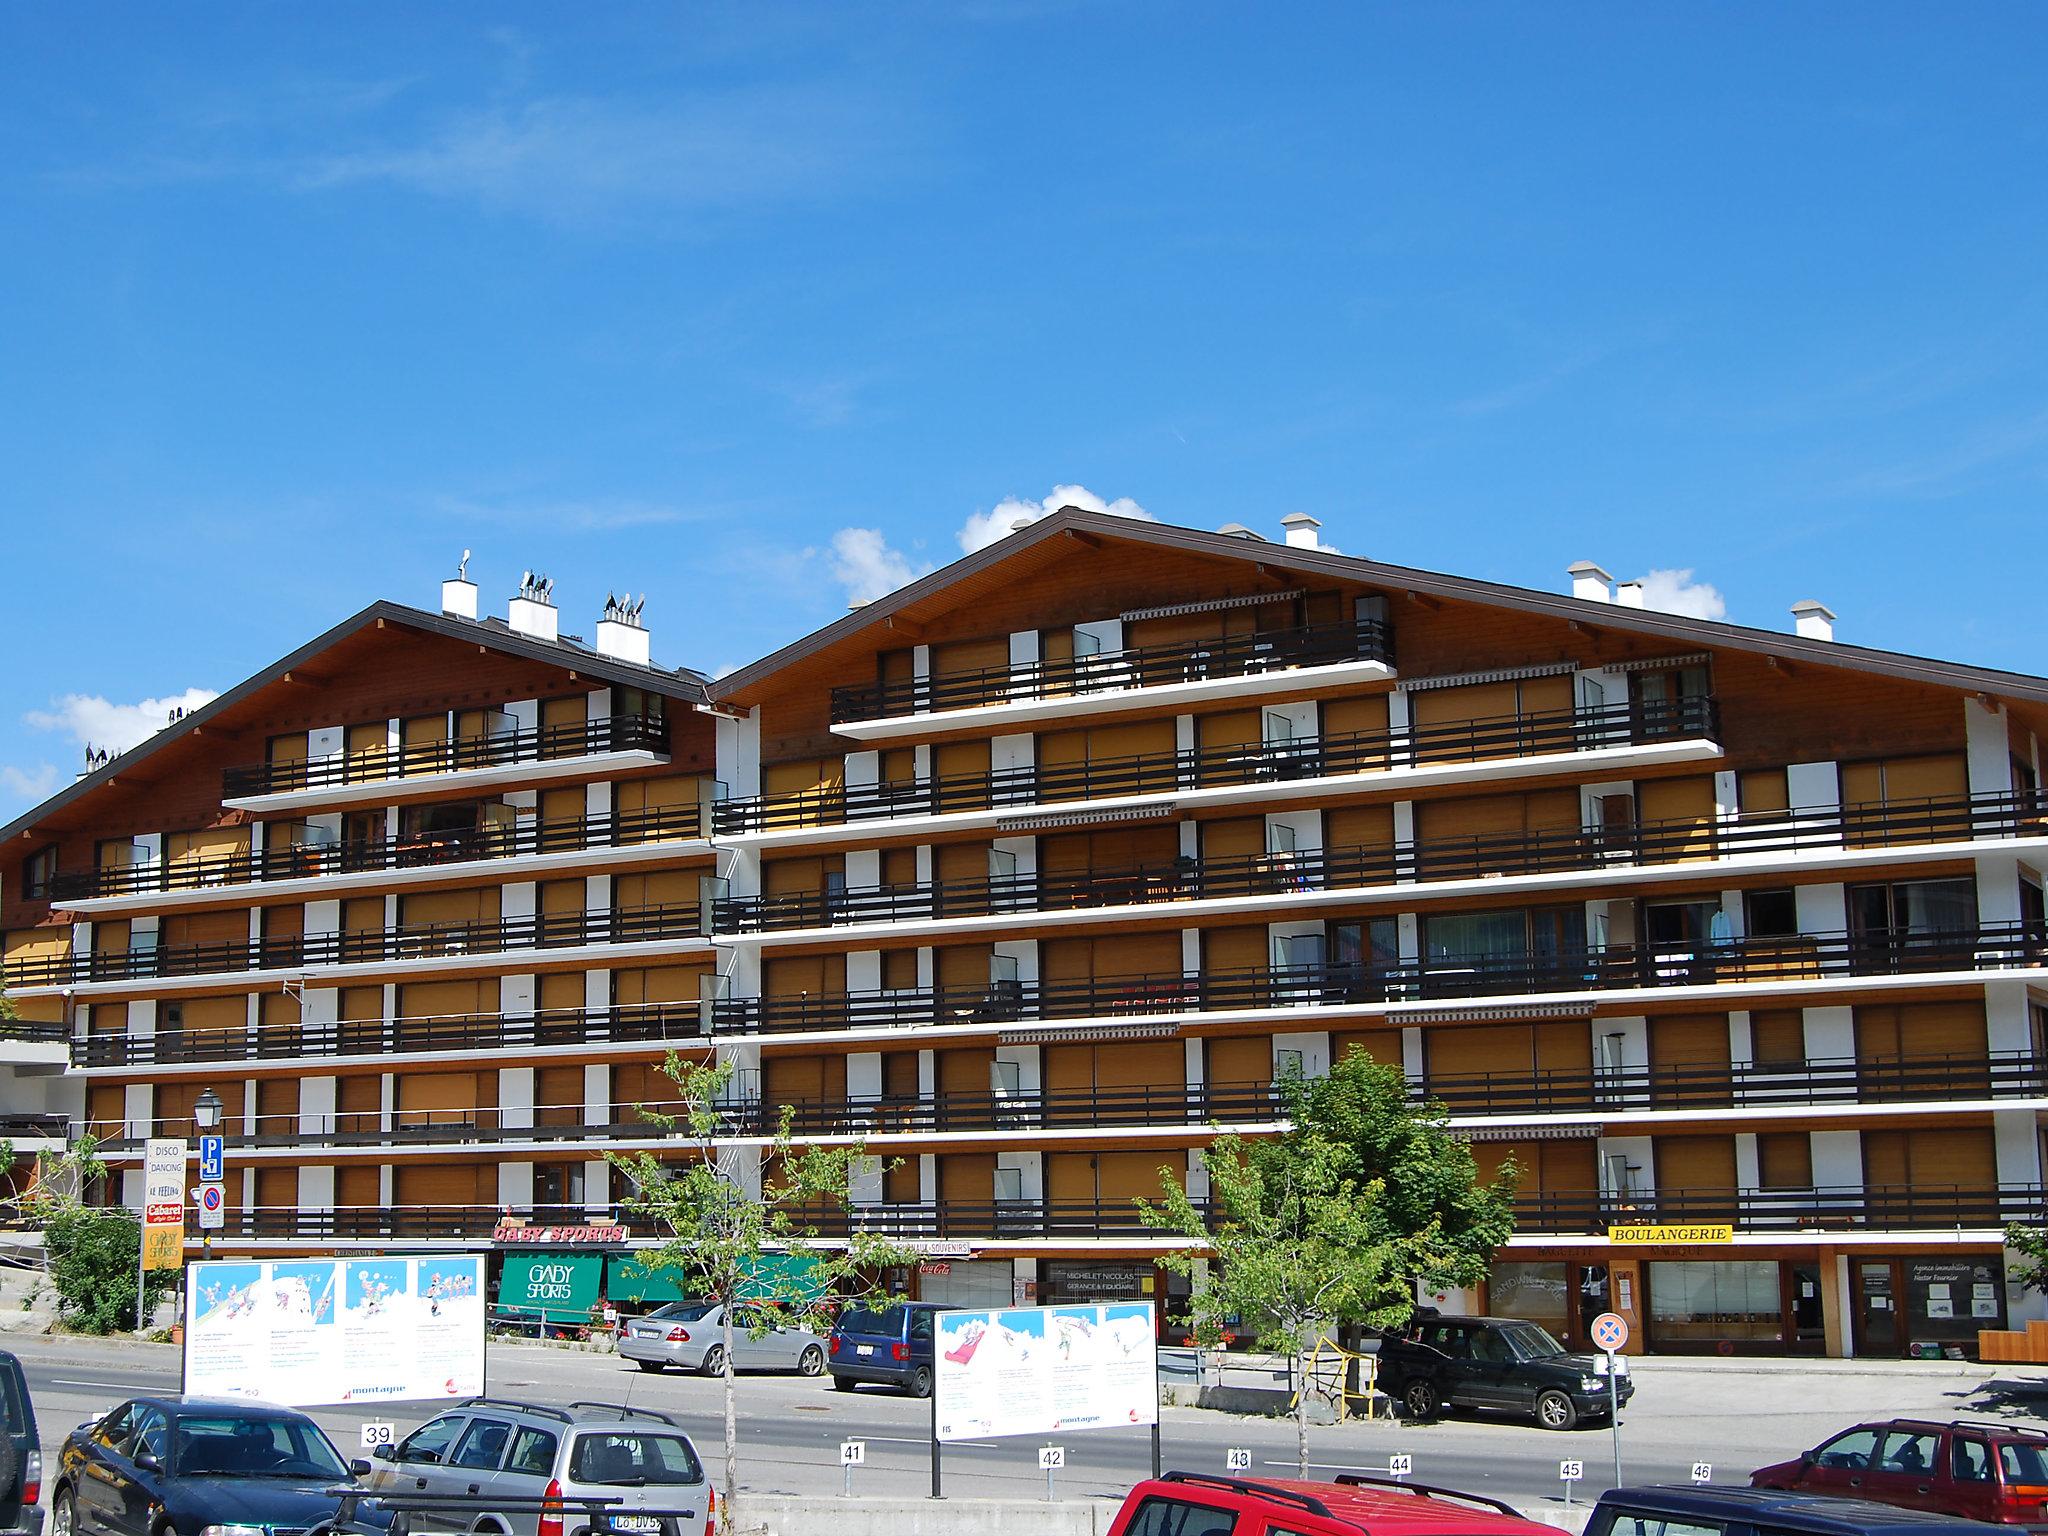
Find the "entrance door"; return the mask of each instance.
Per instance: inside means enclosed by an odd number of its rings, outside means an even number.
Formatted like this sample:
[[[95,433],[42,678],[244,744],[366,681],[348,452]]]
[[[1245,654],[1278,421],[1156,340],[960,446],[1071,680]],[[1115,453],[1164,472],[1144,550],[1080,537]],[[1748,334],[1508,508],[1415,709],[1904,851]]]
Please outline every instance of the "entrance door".
[[[1858,1353],[1866,1355],[1899,1355],[1903,1353],[1902,1327],[1898,1309],[1900,1296],[1894,1261],[1858,1261],[1854,1267],[1856,1279],[1856,1338]]]
[[[1592,1323],[1601,1315],[1610,1310],[1610,1286],[1608,1269],[1605,1265],[1584,1264],[1574,1266],[1576,1272],[1577,1326],[1571,1341],[1575,1346],[1590,1343]]]
[[[1788,1345],[1794,1352],[1819,1354],[1825,1352],[1825,1329],[1822,1291],[1823,1271],[1818,1264],[1789,1263],[1784,1266],[1786,1289],[1785,1312],[1793,1321]]]

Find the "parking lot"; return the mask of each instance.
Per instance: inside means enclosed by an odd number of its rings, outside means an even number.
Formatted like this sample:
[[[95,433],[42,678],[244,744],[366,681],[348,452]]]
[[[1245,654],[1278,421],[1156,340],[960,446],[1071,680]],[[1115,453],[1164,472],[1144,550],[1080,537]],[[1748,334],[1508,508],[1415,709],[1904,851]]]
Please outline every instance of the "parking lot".
[[[2048,1404],[2048,1372],[1942,1363],[1763,1362],[1651,1359],[1635,1362],[1640,1388],[1621,1429],[1625,1481],[1684,1480],[1695,1462],[1710,1463],[1716,1480],[1743,1480],[1752,1467],[1788,1456],[1861,1419],[1895,1416],[2014,1418],[2033,1423]],[[758,1492],[816,1494],[840,1491],[840,1442],[858,1438],[867,1446],[856,1492],[914,1497],[929,1491],[928,1404],[877,1391],[837,1394],[828,1380],[750,1375],[739,1386],[743,1486]],[[1584,1461],[1583,1499],[1612,1482],[1612,1440],[1604,1425],[1555,1434],[1521,1423],[1463,1416],[1432,1424],[1380,1421],[1311,1427],[1311,1459],[1324,1477],[1337,1469],[1384,1470],[1395,1452],[1412,1455],[1415,1480],[1469,1488],[1526,1505],[1560,1498],[1559,1459]],[[627,1401],[674,1415],[710,1459],[720,1453],[722,1400],[718,1381],[669,1373],[650,1376],[611,1356],[532,1346],[493,1344],[488,1368],[491,1393],[547,1403]],[[135,1342],[16,1335],[6,1341],[27,1368],[47,1455],[74,1424],[132,1394],[178,1390],[179,1351]],[[1162,1417],[1163,1458],[1169,1467],[1223,1471],[1230,1447],[1251,1449],[1255,1470],[1278,1474],[1293,1466],[1293,1424],[1172,1407]],[[1064,1496],[1115,1496],[1150,1469],[1150,1440],[1143,1428],[1071,1435],[1057,1489]],[[948,1494],[981,1497],[1042,1497],[1036,1441],[995,1441],[946,1448],[944,1477]],[[400,1435],[432,1414],[429,1405],[314,1410],[345,1455],[357,1455],[365,1419],[387,1419]]]

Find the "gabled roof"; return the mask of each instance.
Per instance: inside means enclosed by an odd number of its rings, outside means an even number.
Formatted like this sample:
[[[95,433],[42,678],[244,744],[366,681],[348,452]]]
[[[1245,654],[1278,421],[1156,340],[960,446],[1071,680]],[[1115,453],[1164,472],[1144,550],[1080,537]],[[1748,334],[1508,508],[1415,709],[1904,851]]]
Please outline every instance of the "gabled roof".
[[[0,842],[5,842],[114,777],[202,727],[242,701],[356,633],[385,624],[393,624],[482,646],[513,656],[568,668],[584,676],[644,689],[693,704],[706,701],[704,676],[688,669],[667,670],[606,657],[568,637],[552,641],[518,633],[501,619],[472,620],[379,600],[349,618],[58,792],[0,829]]]
[[[2048,702],[2048,679],[2022,674],[1574,597],[1377,562],[1351,556],[1066,507],[861,608],[766,657],[709,684],[713,701],[733,698],[785,668],[849,640],[909,608],[995,572],[997,568],[1055,540],[1079,538],[1139,544],[1465,602],[1485,604],[1672,640],[1690,647],[1720,647],[2032,702]]]

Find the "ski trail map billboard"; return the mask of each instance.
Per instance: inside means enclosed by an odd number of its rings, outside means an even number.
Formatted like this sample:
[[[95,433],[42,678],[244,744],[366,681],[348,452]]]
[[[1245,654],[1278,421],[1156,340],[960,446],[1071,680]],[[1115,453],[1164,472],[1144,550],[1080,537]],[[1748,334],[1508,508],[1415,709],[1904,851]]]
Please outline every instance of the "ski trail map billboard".
[[[935,1378],[937,1438],[946,1441],[1155,1423],[1158,1410],[1156,1335],[1152,1303],[1134,1302],[1027,1309],[940,1312],[935,1316]]]
[[[436,1257],[196,1262],[188,1268],[184,1352],[184,1389],[187,1393],[260,1399],[296,1407],[379,1401],[409,1401],[482,1395],[485,1381],[485,1305],[482,1255]]]

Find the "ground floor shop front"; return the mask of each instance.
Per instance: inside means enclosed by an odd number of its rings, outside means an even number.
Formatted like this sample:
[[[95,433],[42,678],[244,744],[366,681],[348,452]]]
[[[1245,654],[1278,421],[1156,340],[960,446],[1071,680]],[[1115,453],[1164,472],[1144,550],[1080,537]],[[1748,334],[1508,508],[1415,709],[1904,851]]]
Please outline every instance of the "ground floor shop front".
[[[1603,1312],[1619,1312],[1630,1324],[1632,1351],[1673,1354],[1976,1357],[1978,1330],[2006,1328],[2010,1304],[2003,1255],[1998,1247],[1896,1245],[1884,1247],[1690,1247],[1577,1250],[1510,1249],[1497,1259],[1476,1304],[1490,1313],[1538,1321],[1572,1347],[1591,1348],[1591,1322]]]

